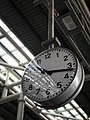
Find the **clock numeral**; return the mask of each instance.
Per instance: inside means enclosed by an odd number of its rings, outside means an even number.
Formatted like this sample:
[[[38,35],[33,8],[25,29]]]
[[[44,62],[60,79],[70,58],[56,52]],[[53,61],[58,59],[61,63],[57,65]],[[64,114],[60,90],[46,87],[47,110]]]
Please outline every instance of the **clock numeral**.
[[[25,82],[29,82],[29,78],[26,78]]]
[[[61,82],[58,82],[57,84],[57,88],[61,88],[62,86]]]
[[[72,63],[68,63],[67,66],[68,64],[68,68],[72,68]]]
[[[46,92],[47,95],[51,94],[50,93],[50,89],[47,89]]]
[[[68,80],[69,76],[67,72],[64,77],[66,79],[67,78]]]
[[[32,90],[33,89],[33,85],[31,85],[33,84],[29,85],[29,90]]]
[[[40,88],[39,88],[37,89],[36,90],[36,94],[37,96],[40,90]]]
[[[41,64],[41,59],[38,59],[37,62],[37,64]]]
[[[67,61],[68,60],[68,56],[66,54],[64,57],[64,61]]]
[[[59,53],[56,53],[56,56],[59,57]]]
[[[51,58],[51,53],[47,52],[49,53],[45,54],[45,59]]]

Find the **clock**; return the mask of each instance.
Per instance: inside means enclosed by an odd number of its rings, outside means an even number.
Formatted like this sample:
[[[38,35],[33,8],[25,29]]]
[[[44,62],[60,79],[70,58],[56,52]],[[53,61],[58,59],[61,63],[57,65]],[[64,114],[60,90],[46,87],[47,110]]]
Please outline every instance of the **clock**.
[[[22,84],[21,84],[24,95],[25,95],[32,100],[37,104],[45,108],[57,108],[63,105],[64,105],[76,97],[80,91],[83,85],[85,76],[84,73],[84,71],[77,58],[73,52],[65,48],[61,47],[56,47],[58,48],[54,48],[46,50],[37,55],[33,60],[31,60],[24,72],[24,74],[22,78]]]

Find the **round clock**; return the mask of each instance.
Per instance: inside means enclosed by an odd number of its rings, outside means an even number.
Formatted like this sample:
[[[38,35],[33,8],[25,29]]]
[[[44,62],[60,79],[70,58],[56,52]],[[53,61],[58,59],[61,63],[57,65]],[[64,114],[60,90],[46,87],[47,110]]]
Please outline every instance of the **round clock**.
[[[77,58],[74,54],[74,53],[67,49],[65,48],[59,47],[57,48],[53,48],[45,51],[36,56],[33,60],[31,60],[24,73],[22,80],[22,87],[23,93],[37,104],[45,108],[56,108],[61,106],[67,103],[71,100],[75,98],[80,91],[84,82],[84,78],[85,78],[83,69],[79,63],[78,59]]]

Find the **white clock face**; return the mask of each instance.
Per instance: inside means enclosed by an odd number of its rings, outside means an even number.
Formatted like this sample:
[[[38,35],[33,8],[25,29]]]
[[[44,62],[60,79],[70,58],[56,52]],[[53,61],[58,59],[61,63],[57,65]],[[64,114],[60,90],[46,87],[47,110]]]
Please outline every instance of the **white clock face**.
[[[52,99],[61,94],[65,91],[66,91],[73,81],[75,77],[77,70],[77,62],[76,58],[73,54],[72,52],[67,49],[63,48],[52,48],[54,49],[47,50],[41,53],[35,57],[35,59],[30,62],[24,73],[22,81],[22,88],[24,92],[24,94],[30,98],[31,99],[38,102],[40,101],[44,101]]]

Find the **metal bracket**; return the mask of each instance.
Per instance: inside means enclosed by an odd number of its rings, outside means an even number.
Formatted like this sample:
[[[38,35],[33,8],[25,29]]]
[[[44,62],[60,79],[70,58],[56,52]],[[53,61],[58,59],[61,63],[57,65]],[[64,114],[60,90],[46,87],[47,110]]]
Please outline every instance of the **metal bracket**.
[[[54,44],[54,47],[61,46],[61,44],[57,37],[55,37],[50,39],[49,39],[42,42],[41,44],[44,49],[48,49],[48,46],[52,44]]]

